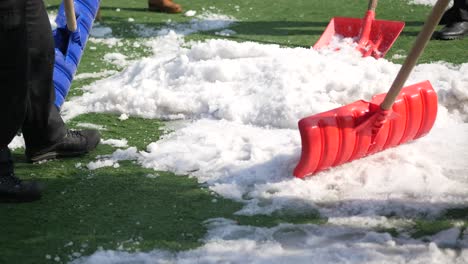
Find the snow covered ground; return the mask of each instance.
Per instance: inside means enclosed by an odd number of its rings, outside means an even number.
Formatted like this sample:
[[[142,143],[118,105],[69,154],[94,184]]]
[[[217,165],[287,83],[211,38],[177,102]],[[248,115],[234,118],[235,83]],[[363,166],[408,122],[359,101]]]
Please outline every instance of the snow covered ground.
[[[123,148],[88,165],[89,170],[111,165],[117,169],[119,160],[134,159],[143,167],[189,175],[208,185],[212,190],[225,197],[245,203],[239,214],[267,214],[277,211],[318,212],[329,219],[326,225],[300,225],[284,224],[271,228],[240,226],[228,219],[212,219],[206,223],[209,230],[202,247],[184,252],[172,253],[156,249],[147,253],[130,253],[122,251],[98,251],[91,256],[76,259],[74,263],[419,263],[468,263],[468,231],[456,226],[424,240],[413,239],[403,233],[398,237],[373,231],[376,227],[397,228],[407,226],[411,217],[438,215],[444,209],[465,205],[468,201],[468,63],[456,66],[443,62],[417,65],[406,85],[426,80],[431,82],[439,97],[439,109],[436,123],[430,134],[415,141],[324,172],[305,180],[295,179],[291,173],[299,158],[301,145],[297,124],[299,119],[362,99],[369,100],[373,95],[384,92],[389,88],[400,66],[383,59],[363,58],[352,48],[344,47],[339,51],[286,48],[249,42],[239,43],[226,40],[186,43],[183,36],[199,30],[226,30],[235,19],[222,15],[200,14],[190,24],[171,24],[160,30],[141,28],[142,40],[140,44],[152,48],[154,55],[137,61],[127,61],[123,71],[84,87],[84,95],[67,101],[63,109],[66,119],[87,112],[110,112],[125,116],[137,116],[170,120],[182,120],[175,131],[148,146],[146,151],[138,152],[123,139],[107,139],[106,143]],[[91,43],[120,43],[107,30],[99,29],[107,35],[89,39]]]

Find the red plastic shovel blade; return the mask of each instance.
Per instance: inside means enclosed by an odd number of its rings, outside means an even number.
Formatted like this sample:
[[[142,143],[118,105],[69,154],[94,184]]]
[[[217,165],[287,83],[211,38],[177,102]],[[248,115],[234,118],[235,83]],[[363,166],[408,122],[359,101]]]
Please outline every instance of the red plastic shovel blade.
[[[368,131],[356,130],[357,126],[361,124],[378,109],[386,94],[380,94],[373,97],[371,102],[360,100],[348,105],[301,119],[298,124],[302,142],[302,151],[300,160],[294,171],[296,177],[302,178],[320,171],[363,157],[426,135],[431,129],[435,121],[437,113],[437,95],[429,81],[425,81],[403,88],[392,107],[394,117],[387,121],[379,131],[375,137]]]
[[[404,28],[405,23],[400,21],[376,20],[372,20],[372,23],[368,41],[365,47],[360,47],[358,48],[364,56],[372,56],[378,59],[384,57],[387,52],[396,40]],[[315,49],[319,49],[328,46],[334,36],[348,38],[355,38],[358,43],[363,24],[365,19],[357,18],[333,17],[322,35],[313,47]]]

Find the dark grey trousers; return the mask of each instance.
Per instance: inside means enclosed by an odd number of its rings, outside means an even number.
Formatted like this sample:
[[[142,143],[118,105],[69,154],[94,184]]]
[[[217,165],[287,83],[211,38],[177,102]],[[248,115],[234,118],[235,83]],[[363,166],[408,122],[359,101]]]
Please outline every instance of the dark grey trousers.
[[[2,167],[1,159],[7,157],[5,149],[17,131],[21,128],[26,142],[26,146],[38,148],[52,144],[65,136],[65,127],[57,109],[54,104],[55,96],[52,80],[54,57],[54,45],[48,17],[42,0],[0,0],[0,167]],[[468,21],[468,0],[454,0],[454,8],[458,10],[459,20]]]
[[[54,105],[55,93],[52,80],[53,76],[54,54],[54,44],[49,20],[42,0],[0,0],[0,152],[6,148],[17,132],[21,128],[27,147],[41,148],[52,144],[62,139],[66,135],[65,127],[58,110]],[[5,156],[0,153],[0,158]]]
[[[461,21],[468,21],[468,0],[454,0],[454,3],[453,8],[454,8],[458,11],[455,13],[458,13],[459,17],[456,18],[456,20]]]

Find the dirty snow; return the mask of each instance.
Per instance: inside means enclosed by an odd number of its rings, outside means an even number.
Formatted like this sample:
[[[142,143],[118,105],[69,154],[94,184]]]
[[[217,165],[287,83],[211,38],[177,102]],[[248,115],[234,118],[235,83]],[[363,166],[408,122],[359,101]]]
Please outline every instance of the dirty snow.
[[[120,148],[127,147],[128,147],[128,141],[125,139],[102,139],[100,143],[103,144],[111,145],[111,146]]]
[[[90,36],[92,37],[101,38],[107,37],[112,35],[112,29],[109,27],[105,26],[98,22],[97,22],[95,23],[94,23],[92,28],[90,32]]]
[[[80,73],[76,75],[75,74],[74,80],[79,80],[95,78],[100,78],[107,77],[113,75],[117,73],[117,71],[113,70],[105,70],[101,72],[89,73]]]
[[[124,160],[134,160],[138,158],[138,155],[136,147],[129,147],[131,148],[123,149],[119,149],[110,155],[106,155],[98,156],[96,161],[90,162],[87,166],[88,169],[93,170],[105,167],[112,167],[116,168],[120,167],[119,163],[117,162]]]

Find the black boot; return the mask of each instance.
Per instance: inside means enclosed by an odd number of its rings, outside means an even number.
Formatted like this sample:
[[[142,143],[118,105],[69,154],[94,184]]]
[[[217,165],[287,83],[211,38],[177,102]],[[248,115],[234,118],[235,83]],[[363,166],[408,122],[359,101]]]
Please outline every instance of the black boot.
[[[4,148],[0,150],[0,202],[29,202],[37,200],[41,198],[41,192],[42,188],[37,182],[29,181],[23,181],[18,178],[14,175],[13,163],[10,152],[8,148]]]
[[[435,36],[436,39],[444,40],[448,40],[461,39],[468,35],[468,21],[463,21],[461,22],[456,22],[449,24],[436,33]]]
[[[67,130],[65,137],[60,141],[50,146],[45,147],[41,148],[30,148],[26,147],[26,157],[28,161],[32,162],[36,162],[44,160],[51,159],[66,157],[72,157],[79,156],[85,154],[94,149],[95,149],[100,140],[100,133],[96,130],[83,130],[77,131],[71,130]]]

